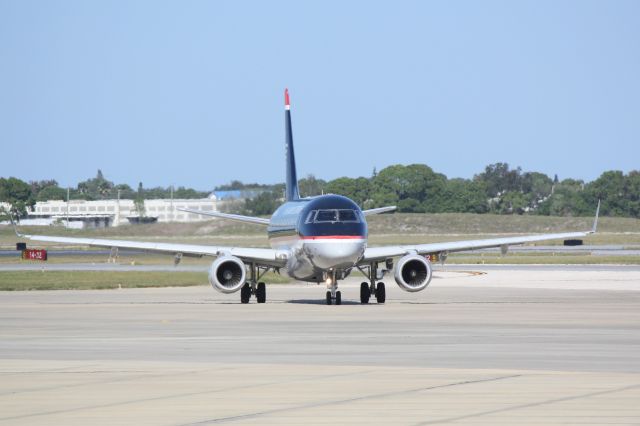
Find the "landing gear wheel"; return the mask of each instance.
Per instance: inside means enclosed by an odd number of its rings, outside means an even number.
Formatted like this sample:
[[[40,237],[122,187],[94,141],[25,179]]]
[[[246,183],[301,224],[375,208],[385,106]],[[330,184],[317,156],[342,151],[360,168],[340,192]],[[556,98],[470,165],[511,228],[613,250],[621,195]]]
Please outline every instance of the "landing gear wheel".
[[[250,283],[245,283],[241,289],[241,303],[244,304],[250,303],[249,302],[251,295],[251,288],[249,284]]]
[[[266,287],[264,282],[260,282],[257,284],[256,295],[257,303],[265,303],[266,301]]]
[[[341,305],[341,292],[339,291],[336,292],[335,305]]]
[[[326,293],[326,303],[327,305],[331,305],[332,304],[332,300],[331,293],[332,292],[328,291]]]
[[[385,285],[383,282],[379,282],[375,291],[375,294],[377,302],[381,304],[385,303],[386,299],[386,292]]]
[[[362,282],[360,288],[360,300],[361,304],[368,304],[371,296],[371,292],[369,286],[369,284],[365,282]]]

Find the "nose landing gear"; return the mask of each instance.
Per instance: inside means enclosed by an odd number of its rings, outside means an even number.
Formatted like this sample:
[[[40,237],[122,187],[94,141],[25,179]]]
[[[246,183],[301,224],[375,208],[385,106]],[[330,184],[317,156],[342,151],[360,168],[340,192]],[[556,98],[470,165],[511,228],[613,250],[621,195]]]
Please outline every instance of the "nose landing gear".
[[[335,271],[327,280],[327,286],[328,290],[326,293],[326,304],[329,305],[333,304],[337,305],[341,305],[341,292],[337,290],[338,288],[338,284],[336,278]]]
[[[331,291],[327,291],[326,294],[326,304],[329,305],[335,304],[336,305],[341,305],[341,293],[340,291],[336,291],[334,296]]]
[[[326,304],[329,305],[335,304],[336,305],[341,305],[341,292],[337,290],[337,283],[333,285],[332,285],[329,291],[326,292]]]

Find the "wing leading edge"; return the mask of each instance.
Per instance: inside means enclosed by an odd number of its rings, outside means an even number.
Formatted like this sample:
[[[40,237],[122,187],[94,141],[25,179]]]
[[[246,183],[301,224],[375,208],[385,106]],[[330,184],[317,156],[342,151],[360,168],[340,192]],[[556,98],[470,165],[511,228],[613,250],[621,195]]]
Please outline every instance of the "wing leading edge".
[[[363,214],[366,216],[384,213],[394,211],[398,208],[395,206],[386,206],[388,207],[383,207],[365,210],[363,210]]]
[[[422,255],[440,253],[447,253],[498,247],[505,248],[511,245],[516,245],[547,240],[562,239],[585,237],[596,232],[600,206],[599,201],[592,230],[581,232],[576,232],[545,234],[511,237],[489,239],[456,241],[452,242],[411,245],[394,246],[374,247],[366,248],[364,255],[360,263],[362,264],[373,261],[415,253]]]
[[[243,260],[252,261],[271,266],[280,267],[285,265],[287,257],[286,253],[278,250],[262,248],[249,248],[199,245],[167,243],[160,243],[133,241],[68,237],[31,235],[18,234],[20,237],[35,241],[112,248],[137,250],[162,253],[167,254],[175,254],[180,253],[184,255],[197,256],[211,256],[215,257],[225,255],[230,255],[235,256]]]
[[[184,208],[178,208],[177,210],[194,214],[232,220],[242,222],[263,225],[269,225],[270,221],[268,219],[256,217],[233,214],[217,212],[218,211],[203,211]]]

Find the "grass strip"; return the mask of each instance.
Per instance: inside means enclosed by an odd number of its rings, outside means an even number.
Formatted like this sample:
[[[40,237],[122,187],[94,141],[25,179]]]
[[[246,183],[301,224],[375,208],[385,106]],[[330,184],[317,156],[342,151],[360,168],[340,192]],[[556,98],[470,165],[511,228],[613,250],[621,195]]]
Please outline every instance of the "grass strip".
[[[131,288],[166,287],[178,287],[202,285],[208,285],[207,272],[166,272],[128,271],[124,272],[114,271],[105,272],[101,271],[45,271],[6,271],[0,272],[0,291],[54,290],[85,290]],[[289,278],[273,274],[266,274],[263,280],[268,283],[280,283],[289,282]]]

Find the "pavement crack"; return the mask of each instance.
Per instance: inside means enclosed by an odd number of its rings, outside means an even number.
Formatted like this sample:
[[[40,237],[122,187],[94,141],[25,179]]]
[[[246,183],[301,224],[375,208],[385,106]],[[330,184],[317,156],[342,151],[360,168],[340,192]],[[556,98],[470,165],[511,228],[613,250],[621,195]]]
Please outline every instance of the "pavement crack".
[[[198,395],[210,394],[255,388],[311,380],[323,380],[338,377],[344,377],[371,373],[376,370],[363,370],[345,374],[333,374],[322,376],[307,376],[291,380],[275,381],[246,385],[209,390],[168,395],[140,399],[127,401],[123,401],[105,404],[99,404],[81,407],[22,415],[0,418],[0,421],[6,421],[66,413],[93,409],[102,408],[107,408],[119,406],[128,405],[144,402],[156,401],[186,397]],[[199,371],[190,371],[187,373],[193,373]],[[174,374],[179,375],[180,373]]]
[[[518,405],[464,415],[436,420],[417,423],[414,426],[419,426],[437,424],[454,422],[493,414],[497,414],[505,412],[551,404],[568,401],[614,393],[621,392],[632,389],[639,388],[640,384],[636,384],[623,387],[599,391],[576,395],[536,402]]]
[[[52,369],[23,371],[17,370],[11,370],[1,371],[0,376],[14,375],[37,374],[48,374],[71,373],[75,373],[72,371],[70,372],[66,370],[71,370],[81,368],[88,368],[96,366],[96,364],[88,364],[90,365],[76,366],[70,366]]]
[[[419,392],[471,384],[490,382],[509,379],[523,376],[520,374],[515,375],[501,376],[475,380],[471,380],[417,388],[392,392],[379,393],[344,399],[305,404],[296,406],[263,411],[228,417],[211,419],[179,425],[182,426],[189,426],[233,422],[251,419],[262,416],[286,412],[343,404],[371,399],[385,398]]]
[[[66,374],[75,374],[79,373],[84,374],[118,374],[135,372],[136,373],[143,373],[137,375],[104,379],[64,385],[24,389],[13,391],[0,392],[0,396],[12,396],[20,394],[73,388],[77,387],[106,384],[130,381],[134,381],[140,379],[167,377],[200,373],[207,370],[196,370],[173,373],[151,374],[146,373],[143,371],[120,371],[116,370],[112,371],[105,370],[103,371],[97,370],[95,371],[73,372],[63,372]],[[55,374],[62,374],[59,372]]]

